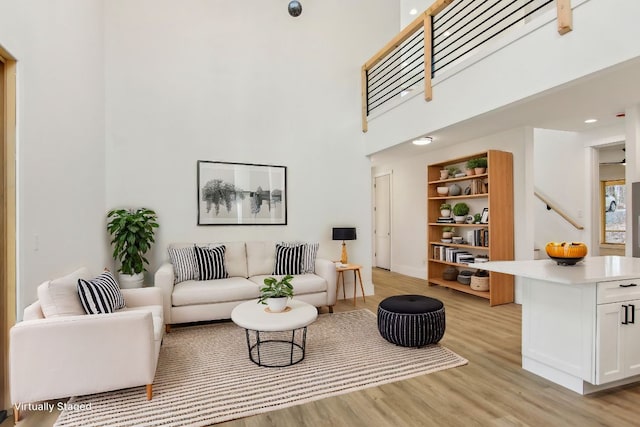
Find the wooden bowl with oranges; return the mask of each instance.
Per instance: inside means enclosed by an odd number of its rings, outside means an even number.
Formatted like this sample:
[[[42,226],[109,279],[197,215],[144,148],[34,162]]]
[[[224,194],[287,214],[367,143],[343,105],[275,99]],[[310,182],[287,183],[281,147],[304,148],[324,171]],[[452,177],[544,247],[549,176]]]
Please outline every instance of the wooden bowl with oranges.
[[[548,256],[552,259],[557,262],[558,265],[574,265],[578,262],[582,261],[588,252],[587,246],[581,242],[550,242],[546,244],[545,249]]]

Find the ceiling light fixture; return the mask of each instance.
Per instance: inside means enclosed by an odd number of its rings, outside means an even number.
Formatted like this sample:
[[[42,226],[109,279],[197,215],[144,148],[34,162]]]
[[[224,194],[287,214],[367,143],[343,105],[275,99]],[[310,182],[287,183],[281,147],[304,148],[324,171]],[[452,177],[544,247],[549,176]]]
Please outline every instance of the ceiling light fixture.
[[[411,15],[416,15],[417,13],[417,9],[414,8],[410,10],[409,13]]]
[[[412,141],[413,144],[418,146],[430,144],[433,140],[433,139],[434,138],[426,136],[428,137],[422,137]]]
[[[289,14],[293,17],[298,17],[302,12],[302,7],[300,2],[295,0],[289,2],[288,6],[288,10]]]
[[[589,124],[594,123],[598,121],[597,119],[587,119],[583,122]]]

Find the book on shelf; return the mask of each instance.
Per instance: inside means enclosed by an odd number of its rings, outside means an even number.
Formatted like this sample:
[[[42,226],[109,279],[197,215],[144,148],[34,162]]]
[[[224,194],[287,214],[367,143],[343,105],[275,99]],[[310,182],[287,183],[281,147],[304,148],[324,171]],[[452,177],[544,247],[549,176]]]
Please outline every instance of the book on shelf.
[[[435,222],[440,223],[455,223],[455,222],[454,218],[450,217],[438,217],[437,221]]]

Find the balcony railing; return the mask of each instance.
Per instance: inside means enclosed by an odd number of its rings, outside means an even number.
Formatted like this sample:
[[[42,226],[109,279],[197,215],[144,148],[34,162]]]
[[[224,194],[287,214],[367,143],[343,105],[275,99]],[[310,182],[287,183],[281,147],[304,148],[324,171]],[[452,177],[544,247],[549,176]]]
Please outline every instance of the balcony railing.
[[[535,14],[550,8],[554,0],[437,0],[368,61],[362,66],[362,128],[365,133],[368,127],[368,118],[375,110],[415,89],[422,83],[424,84],[424,99],[429,102],[432,98],[432,78],[444,70],[462,61],[476,49],[510,29],[531,19]],[[555,0],[558,18],[558,33],[564,34],[572,30],[572,13],[570,0]]]

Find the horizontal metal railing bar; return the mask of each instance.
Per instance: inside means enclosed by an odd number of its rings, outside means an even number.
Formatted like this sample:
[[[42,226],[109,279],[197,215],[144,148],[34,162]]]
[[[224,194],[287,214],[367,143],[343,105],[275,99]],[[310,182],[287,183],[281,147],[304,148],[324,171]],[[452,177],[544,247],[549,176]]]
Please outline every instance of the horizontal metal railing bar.
[[[385,95],[382,96],[377,98],[375,98],[367,97],[368,101],[369,104],[373,104],[384,97]],[[405,75],[410,76],[413,71],[420,67],[421,69],[422,64],[418,64],[418,65],[413,67],[413,68],[408,70]],[[403,83],[400,83],[400,84],[391,89],[391,91],[401,88]],[[397,78],[396,83],[398,79]]]
[[[438,21],[434,19],[434,40],[439,37],[445,32],[455,26],[458,21],[454,23],[447,28],[442,30],[443,31],[437,34],[437,30],[445,26],[449,21],[457,16],[466,9],[474,4],[474,2],[467,2],[465,6],[459,11],[455,14],[450,17],[452,18],[442,22]],[[479,4],[466,15],[470,15],[477,9],[489,0],[485,0]],[[455,4],[461,4],[460,2]]]
[[[434,23],[442,19],[446,18],[446,16],[453,12],[458,6],[464,3],[466,3],[462,0],[458,1],[453,0],[455,1],[447,7],[440,13],[434,16],[433,15],[434,21]]]
[[[487,8],[483,10],[468,21],[463,24],[456,33],[456,38],[443,39],[453,43],[463,38],[475,29],[481,25],[489,21],[489,19],[481,20],[480,24],[463,33],[460,31],[471,25],[477,21],[484,15],[496,6],[500,4],[503,0],[497,0],[497,2],[491,5]],[[443,42],[434,43],[433,49],[435,53],[437,47]],[[477,7],[471,11],[471,13],[475,12],[477,9]],[[513,0],[511,4],[517,1],[519,0]],[[479,5],[478,7],[487,2],[486,1]],[[499,10],[496,14],[492,15],[493,16],[500,12]],[[528,0],[531,2],[532,0]]]
[[[411,75],[416,69],[420,69],[419,72],[424,72],[423,69],[424,61],[418,61],[420,62],[415,62],[409,65],[414,65],[410,68],[406,68],[401,72],[399,72],[388,79],[387,84],[375,87],[374,89],[370,89],[368,94],[367,99],[376,99],[380,93],[385,92],[390,86],[394,85],[399,81],[406,79],[406,76]]]
[[[444,57],[441,58],[434,62],[433,73],[435,73],[450,64],[456,61],[468,53],[487,42],[498,35],[507,30],[520,21],[515,21],[493,34],[489,37],[472,47],[468,49],[448,62],[438,67],[436,64],[440,63]],[[550,3],[548,2],[533,10],[524,17],[526,17],[536,12],[548,4]],[[521,7],[525,7],[525,5]]]
[[[477,44],[443,65],[439,66],[440,67],[434,66],[438,63],[455,51],[459,50],[459,48],[438,59],[437,61],[434,61],[434,65],[433,71],[434,73],[440,70],[478,47],[483,44],[492,39],[520,21],[520,19],[511,23]],[[517,9],[509,15],[497,22],[496,24],[498,24],[504,20],[529,4],[535,0],[531,0],[526,4]],[[549,3],[545,3],[535,9],[525,16],[529,16]],[[472,41],[493,27],[491,27],[483,31],[468,41]]]
[[[424,53],[423,49],[417,49],[411,53],[409,57],[403,59],[395,68],[391,69],[384,75],[379,79],[374,82],[370,81],[368,85],[370,92],[376,92],[380,87],[384,87],[386,83],[394,78],[395,76],[400,75],[407,72],[405,70],[409,67],[413,65],[417,62],[424,65]]]
[[[369,102],[370,108],[371,110],[383,104],[393,97],[401,93],[405,90],[410,88],[416,84],[424,78],[424,73],[420,72],[421,73],[415,73],[411,75],[405,76],[406,78],[398,84],[376,99]]]
[[[414,82],[411,86],[409,86],[406,88],[402,88],[402,90],[396,91],[393,95],[389,97],[383,102],[379,103],[379,104],[372,107],[370,107],[369,112],[372,112],[373,110],[382,106],[394,97],[399,95],[405,90],[414,86],[424,80],[424,73],[420,73],[420,78]]]
[[[424,36],[423,31],[418,30],[414,37],[404,42],[393,51],[394,53],[390,55],[386,58],[374,66],[368,72],[374,75],[370,77],[371,79],[388,67],[389,66],[383,67],[383,65],[388,64],[389,61],[393,62],[399,53],[401,54],[402,50],[407,46],[415,41],[419,38],[419,40],[415,43],[418,43],[424,40],[425,37],[420,38],[420,36]]]
[[[385,66],[384,73],[381,71],[374,77],[369,77],[369,84],[371,85],[375,84],[389,74],[389,72],[394,72],[395,69],[403,63],[407,59],[402,55],[407,55],[411,58],[417,52],[423,50],[420,44],[424,42],[424,39],[420,39],[415,41],[413,45],[409,47],[399,56]],[[393,63],[393,67],[391,66]]]

